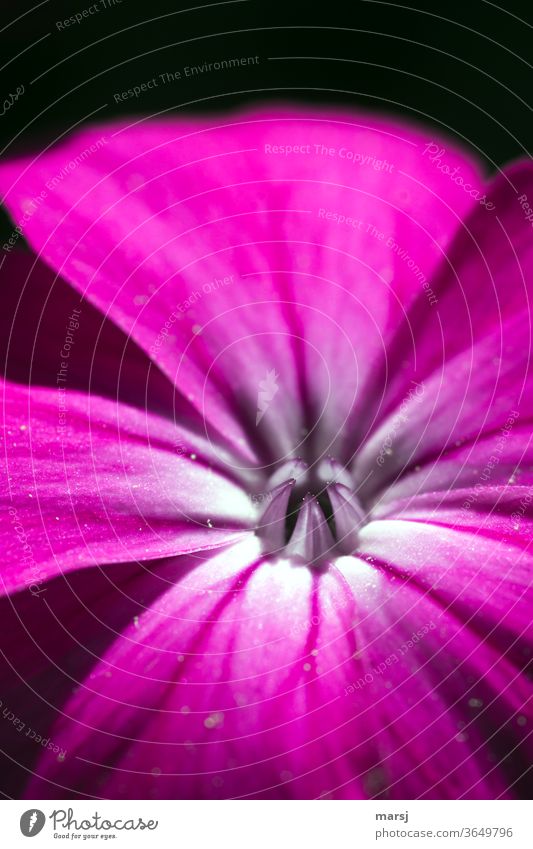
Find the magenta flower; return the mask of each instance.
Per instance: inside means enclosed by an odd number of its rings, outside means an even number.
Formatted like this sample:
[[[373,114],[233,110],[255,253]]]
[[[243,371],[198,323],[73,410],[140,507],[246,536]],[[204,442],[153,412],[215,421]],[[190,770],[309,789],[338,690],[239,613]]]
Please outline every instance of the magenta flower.
[[[530,591],[533,485],[530,291],[533,251],[527,204],[533,202],[533,170],[529,162],[515,164],[488,185],[469,155],[415,128],[358,115],[280,110],[198,119],[144,121],[83,130],[34,157],[7,161],[0,169],[0,187],[15,230],[4,246],[2,321],[5,325],[3,558],[1,731],[8,776],[3,792],[35,798],[230,798],[492,798],[524,796],[530,759]],[[35,254],[19,249],[22,235]]]

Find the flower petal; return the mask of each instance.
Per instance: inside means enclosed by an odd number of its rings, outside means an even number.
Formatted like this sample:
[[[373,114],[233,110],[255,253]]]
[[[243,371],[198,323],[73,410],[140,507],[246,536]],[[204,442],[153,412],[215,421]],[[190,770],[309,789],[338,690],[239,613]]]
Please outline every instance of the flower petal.
[[[229,456],[223,474],[217,471],[212,446],[165,421],[120,404],[66,390],[26,389],[7,382],[3,387],[5,424],[2,457],[4,483],[2,592],[9,592],[25,585],[38,587],[55,573],[88,565],[168,556],[220,545],[238,536],[252,521],[254,510],[240,484],[229,478],[230,460]]]
[[[378,755],[366,749],[367,728],[359,727],[342,695],[347,663],[351,668],[354,647],[349,635],[354,601],[334,572],[321,575],[291,565],[289,561],[260,562],[258,543],[251,541],[215,555],[152,605],[135,626],[125,629],[84,684],[64,707],[51,735],[69,753],[63,763],[45,753],[27,792],[42,798],[74,794],[113,797],[211,798],[243,796],[274,797],[309,797],[324,793],[347,780],[349,785],[341,795],[363,797],[365,773]],[[360,775],[343,757],[344,748],[358,743]]]
[[[190,572],[119,636],[91,674],[64,707],[50,735],[68,754],[62,762],[45,752],[27,790],[28,798],[72,797],[134,798],[310,798],[316,796],[402,798],[490,798],[506,792],[523,760],[521,752],[496,770],[497,757],[509,752],[524,733],[520,724],[498,730],[498,723],[521,710],[525,689],[512,662],[444,609],[440,601],[354,557],[341,558],[334,568],[318,572],[292,566],[288,561],[260,562],[256,542],[251,540],[226,551],[208,555],[201,568]],[[482,706],[478,717],[468,701]]]
[[[61,762],[64,756],[50,734],[50,728],[66,700],[89,673],[99,656],[113,641],[117,633],[136,619],[157,596],[167,591],[170,583],[184,575],[183,558],[143,564],[113,564],[112,568],[87,568],[60,575],[42,585],[38,596],[26,590],[0,598],[0,671],[3,720],[0,724],[0,759],[1,791],[11,798],[20,798],[32,767],[43,747]]]
[[[406,393],[404,402],[383,423],[367,442],[354,463],[354,475],[364,483],[360,494],[363,500],[394,497],[394,485],[406,475],[423,467],[425,472],[425,489],[437,489],[441,472],[440,461],[443,456],[463,446],[474,449],[481,439],[481,447],[477,454],[489,452],[493,443],[499,444],[518,425],[526,437],[525,450],[531,433],[533,376],[530,368],[531,346],[531,322],[529,313],[519,313],[516,317],[505,320],[499,329],[475,344],[468,353],[460,352],[414,389],[414,383]],[[483,467],[489,461],[490,453],[485,453]]]
[[[444,450],[420,466],[410,467],[382,495],[373,507],[372,514],[375,518],[386,516],[395,510],[394,503],[397,499],[409,499],[425,493],[438,493],[445,494],[450,490],[464,490],[463,499],[475,503],[486,487],[507,486],[511,491],[514,485],[533,486],[533,442],[531,425],[528,420],[523,422],[516,415],[510,415],[499,428],[463,441]]]
[[[354,630],[365,671],[353,679],[347,693],[355,710],[366,692],[379,719],[380,732],[376,739],[384,758],[375,777],[375,794],[383,798],[494,798],[526,794],[527,770],[531,757],[531,741],[527,721],[532,719],[530,708],[531,686],[523,672],[529,658],[513,642],[517,629],[504,637],[511,616],[493,631],[492,600],[487,615],[482,603],[497,585],[479,579],[480,556],[460,559],[467,541],[458,539],[454,553],[438,539],[434,528],[399,522],[374,522],[362,530],[360,551],[364,559],[344,558],[338,564],[360,607],[360,616]],[[375,574],[371,582],[366,579],[368,573]],[[502,598],[500,612],[506,603]]]
[[[508,420],[527,428],[532,416],[531,368],[532,340],[530,299],[533,280],[533,246],[531,223],[527,221],[517,196],[520,191],[533,194],[533,166],[529,163],[515,165],[495,181],[488,195],[497,206],[497,217],[482,208],[474,212],[458,235],[435,281],[438,304],[430,311],[421,300],[413,309],[388,350],[390,363],[402,363],[402,368],[391,369],[391,375],[380,419],[354,463],[356,477],[365,482],[363,497],[372,498],[402,475],[417,466],[437,463],[433,471],[438,478],[441,472],[439,457],[466,442],[473,446],[481,439],[507,427]],[[386,379],[383,374],[376,377],[378,384]],[[433,473],[427,473],[429,489]]]
[[[475,201],[430,159],[428,138],[409,127],[365,116],[285,110],[249,112],[221,121],[201,120],[147,122],[86,130],[38,157],[9,163],[0,169],[0,186],[15,221],[23,217],[24,234],[43,258],[138,342],[206,418],[209,432],[223,431],[236,448],[250,431],[260,455],[267,463],[300,450],[304,439],[322,451],[334,442],[336,454],[345,452],[344,421],[351,432],[368,402],[366,389],[374,367],[384,362],[384,344],[421,290],[427,302],[428,283],[462,217]],[[458,169],[469,184],[480,186],[480,176],[463,155],[449,147],[446,167]],[[261,383],[268,373],[277,375],[269,397],[261,396]],[[46,192],[35,213],[36,196]],[[251,462],[258,458],[247,444]],[[256,426],[259,411],[265,416]]]
[[[396,504],[396,516],[370,523],[361,531],[361,549],[371,557],[393,565],[397,572],[414,576],[427,592],[433,592],[451,609],[455,603],[482,624],[488,638],[500,647],[503,655],[509,648],[509,634],[525,648],[531,633],[533,594],[530,583],[533,554],[529,549],[532,530],[531,517],[523,516],[519,522],[512,518],[527,490],[517,487],[508,492],[496,487],[487,488],[470,510],[460,510],[465,493],[428,495],[413,499],[407,507]]]
[[[74,289],[31,253],[17,250],[4,256],[0,274],[0,359],[5,377],[15,382],[56,387],[58,374],[61,368],[63,343],[68,342],[68,384],[70,388],[118,399],[141,408],[159,412],[172,419],[179,413],[180,420],[185,421],[185,411],[177,406],[175,389],[170,382],[154,365],[139,347],[87,300],[82,300]]]

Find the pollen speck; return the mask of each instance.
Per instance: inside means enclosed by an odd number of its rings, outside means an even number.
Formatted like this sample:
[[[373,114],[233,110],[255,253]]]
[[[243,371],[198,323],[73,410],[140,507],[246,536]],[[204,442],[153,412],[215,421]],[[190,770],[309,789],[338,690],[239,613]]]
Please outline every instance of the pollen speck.
[[[204,726],[209,729],[220,727],[223,725],[224,720],[224,716],[222,712],[217,712],[212,714],[204,720]]]

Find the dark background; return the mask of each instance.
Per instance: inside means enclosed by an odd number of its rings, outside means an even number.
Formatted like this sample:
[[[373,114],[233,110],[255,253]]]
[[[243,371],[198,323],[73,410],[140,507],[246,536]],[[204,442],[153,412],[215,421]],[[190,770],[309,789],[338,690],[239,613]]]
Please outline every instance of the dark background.
[[[89,0],[23,2],[3,5],[0,38],[0,102],[23,85],[26,91],[0,118],[0,155],[5,157],[28,148],[38,148],[82,122],[135,114],[224,110],[251,102],[281,100],[342,105],[411,116],[477,149],[489,172],[515,157],[531,153],[533,6],[531,0],[505,0],[505,9],[486,0],[441,3],[424,0],[406,0],[406,4],[368,0],[345,2],[263,2],[256,0],[217,3],[122,0],[96,0],[100,11],[60,31],[56,23],[94,4]],[[258,65],[208,73],[157,87],[126,103],[114,103],[113,94],[142,83],[162,73],[225,58],[259,55]],[[2,216],[0,230],[10,228]]]

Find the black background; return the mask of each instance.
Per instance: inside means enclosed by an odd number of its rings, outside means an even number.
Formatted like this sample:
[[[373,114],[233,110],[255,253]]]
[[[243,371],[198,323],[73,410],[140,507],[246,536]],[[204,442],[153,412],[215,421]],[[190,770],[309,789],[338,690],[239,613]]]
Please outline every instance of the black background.
[[[528,0],[506,0],[505,7],[483,0],[441,3],[406,0],[406,4],[361,0],[342,4],[327,2],[262,2],[258,0],[218,3],[120,0],[96,0],[100,11],[61,30],[56,23],[93,5],[90,0],[42,1],[3,5],[0,39],[0,97],[2,101],[23,84],[25,92],[0,118],[0,148],[3,158],[29,148],[37,149],[80,123],[136,114],[220,111],[259,101],[291,101],[333,104],[404,115],[476,149],[490,173],[511,159],[530,153],[532,72],[533,4]],[[166,72],[221,59],[258,55],[259,64],[208,73],[160,86],[124,103],[115,103],[113,95]],[[0,229],[9,230],[5,215],[0,221]]]

